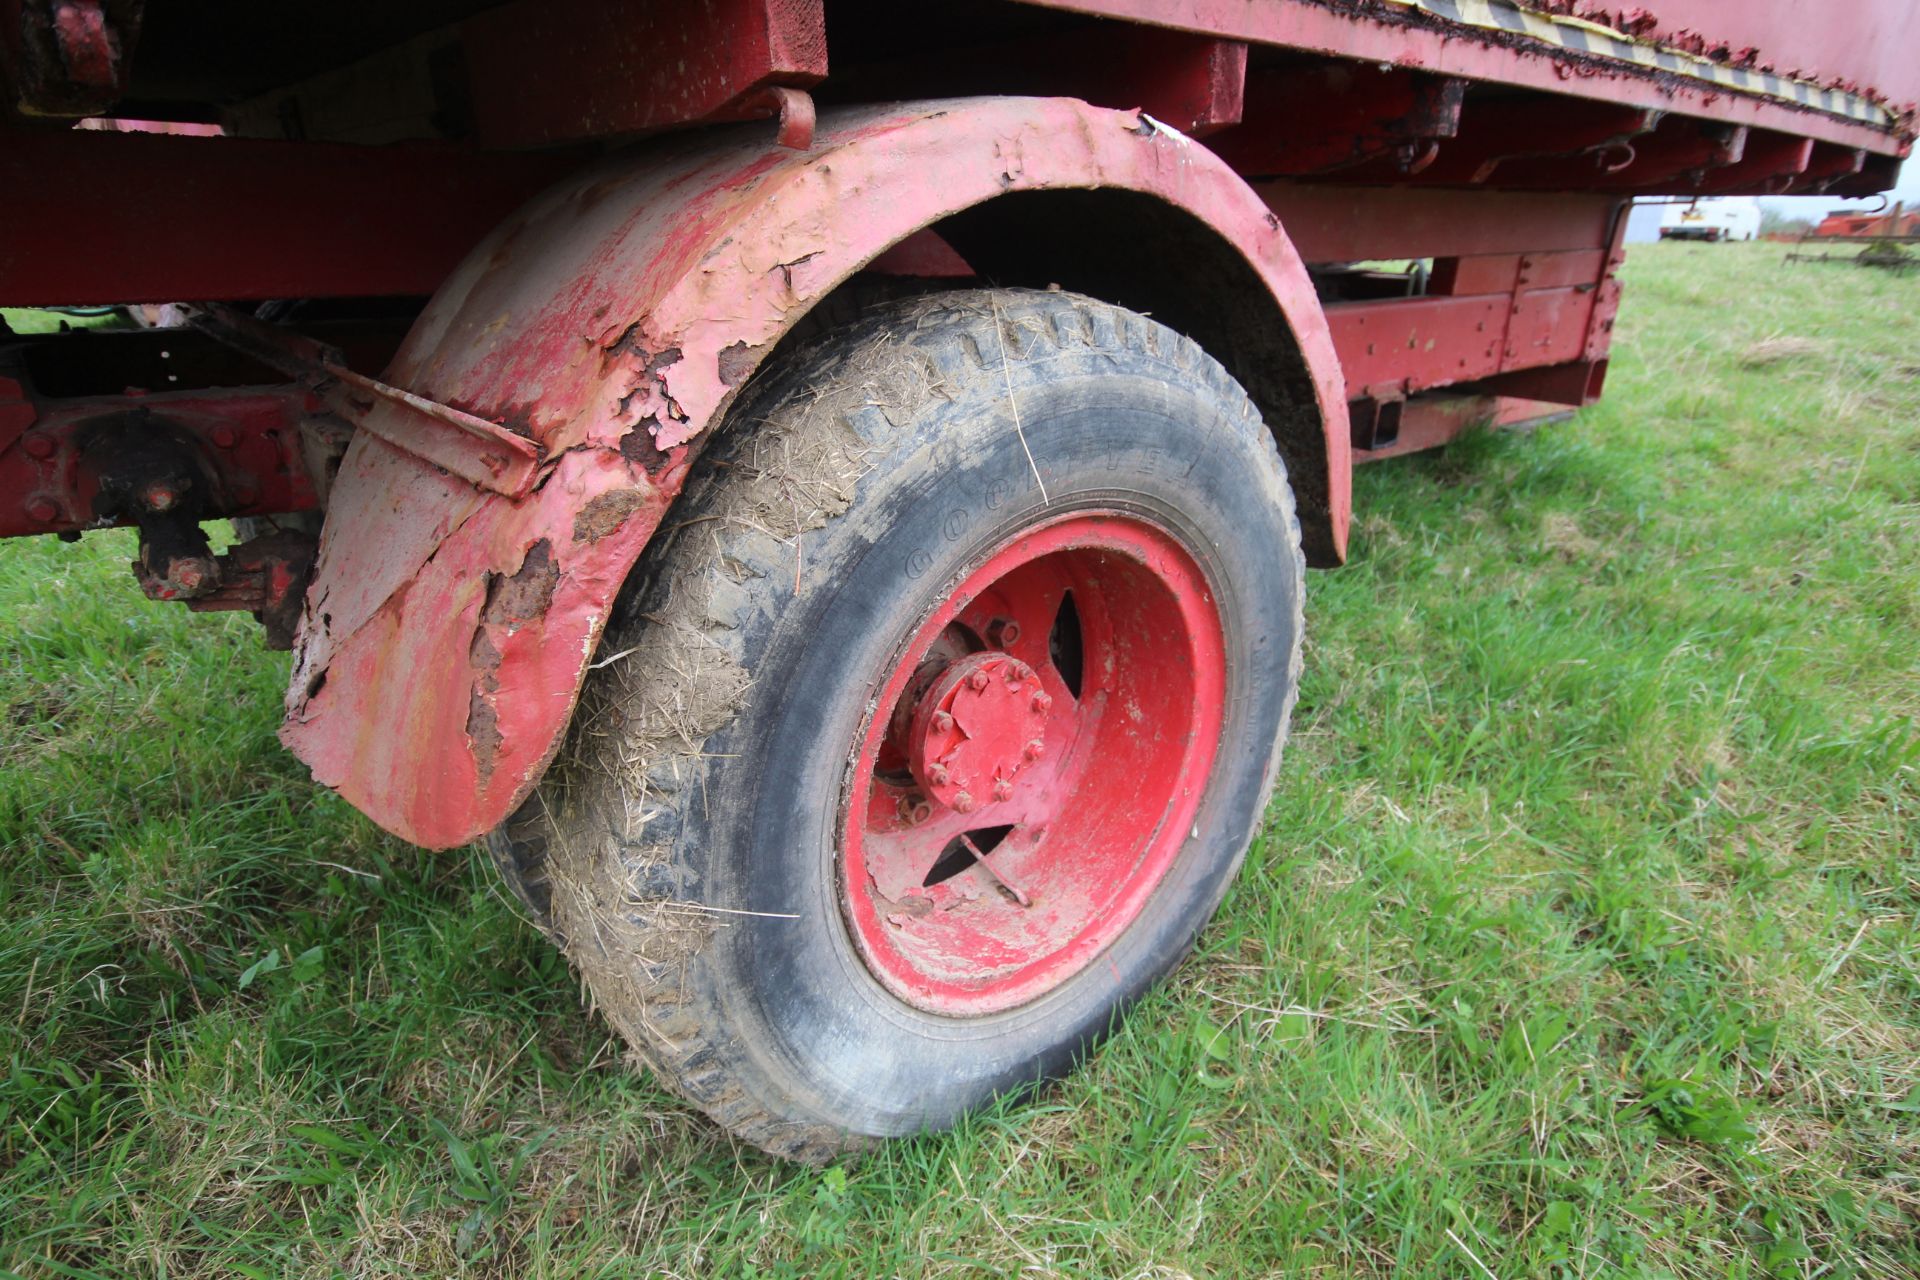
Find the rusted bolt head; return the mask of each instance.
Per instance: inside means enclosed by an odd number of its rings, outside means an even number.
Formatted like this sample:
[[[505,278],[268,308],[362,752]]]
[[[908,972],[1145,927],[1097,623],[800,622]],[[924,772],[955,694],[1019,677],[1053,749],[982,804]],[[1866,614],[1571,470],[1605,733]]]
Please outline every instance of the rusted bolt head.
[[[952,807],[956,812],[965,813],[969,812],[976,806],[973,797],[967,791],[961,791],[955,795]]]
[[[30,434],[23,438],[22,447],[30,457],[43,460],[52,456],[58,447],[53,439],[43,434]]]
[[[1030,740],[1025,746],[1022,754],[1029,763],[1040,760],[1045,755],[1045,743],[1039,739]]]
[[[1034,711],[1044,713],[1052,706],[1052,699],[1050,695],[1043,691],[1035,693],[1031,701],[1031,705]]]
[[[171,484],[161,481],[153,481],[145,485],[138,494],[138,501],[144,509],[154,512],[163,512],[171,510],[179,501],[180,494]]]
[[[986,671],[976,671],[968,677],[968,686],[976,692],[984,690],[990,681]]]
[[[1013,789],[1010,781],[1003,778],[995,781],[993,795],[995,800],[1004,802],[1011,797]]]
[[[931,719],[931,725],[936,732],[944,733],[951,730],[954,722],[951,714],[943,710],[935,713]]]
[[[935,762],[928,770],[928,779],[936,786],[942,786],[946,784],[949,778],[948,771],[944,765]]]
[[[30,518],[39,523],[50,523],[60,515],[60,508],[50,499],[42,497],[32,499],[28,502],[26,510]]]
[[[172,562],[166,577],[167,583],[183,594],[193,595],[198,593],[209,584],[214,567],[201,557],[189,557]]]
[[[911,823],[918,824],[928,821],[932,816],[932,804],[924,799],[919,799],[912,806],[908,818]]]
[[[231,448],[237,443],[237,435],[231,427],[226,425],[217,425],[210,431],[210,438],[217,447],[224,448]]]

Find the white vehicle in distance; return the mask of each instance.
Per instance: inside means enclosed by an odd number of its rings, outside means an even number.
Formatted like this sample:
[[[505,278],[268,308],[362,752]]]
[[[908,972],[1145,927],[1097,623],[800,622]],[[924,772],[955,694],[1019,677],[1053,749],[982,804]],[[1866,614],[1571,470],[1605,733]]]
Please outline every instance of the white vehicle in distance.
[[[1761,209],[1755,197],[1730,197],[1713,199],[1695,199],[1689,203],[1669,205],[1663,214],[1659,237],[1663,240],[1676,239],[1714,242],[1727,241],[1749,241],[1758,238],[1761,226]]]

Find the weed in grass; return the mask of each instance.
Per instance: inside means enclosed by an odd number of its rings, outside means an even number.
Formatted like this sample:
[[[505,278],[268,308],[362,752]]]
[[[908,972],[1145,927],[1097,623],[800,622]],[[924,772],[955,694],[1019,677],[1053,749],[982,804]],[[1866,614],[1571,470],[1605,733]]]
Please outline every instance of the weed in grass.
[[[273,740],[286,659],[261,651],[249,623],[146,605],[127,579],[124,535],[0,550],[0,1267],[29,1276],[989,1275],[1882,1276],[1920,1272],[1920,439],[1915,282],[1857,271],[1782,270],[1768,245],[1636,248],[1608,399],[1571,423],[1362,469],[1353,563],[1310,582],[1310,649],[1296,730],[1266,828],[1201,950],[1068,1082],[842,1168],[786,1169],[740,1149],[629,1067],[556,956],[518,919],[481,854],[430,855],[393,842],[310,782]]]

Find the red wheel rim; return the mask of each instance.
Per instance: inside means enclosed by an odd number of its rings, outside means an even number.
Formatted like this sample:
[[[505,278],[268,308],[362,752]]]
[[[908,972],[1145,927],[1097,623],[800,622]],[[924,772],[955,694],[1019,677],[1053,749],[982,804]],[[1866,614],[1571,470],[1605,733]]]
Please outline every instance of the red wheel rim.
[[[845,810],[841,883],[844,909],[868,969],[896,996],[924,1010],[965,1017],[1010,1009],[1054,989],[1082,970],[1138,917],[1190,834],[1217,751],[1224,716],[1226,652],[1217,604],[1200,566],[1168,532],[1134,515],[1101,511],[1070,514],[1024,531],[994,551],[955,588],[912,637],[889,672],[858,744]]]

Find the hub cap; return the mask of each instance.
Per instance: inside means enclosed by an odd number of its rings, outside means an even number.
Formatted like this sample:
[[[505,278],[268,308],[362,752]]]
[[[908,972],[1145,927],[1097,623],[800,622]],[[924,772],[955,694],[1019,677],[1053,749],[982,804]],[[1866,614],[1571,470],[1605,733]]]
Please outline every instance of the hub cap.
[[[1026,1003],[1073,977],[1137,918],[1189,837],[1216,753],[1224,717],[1225,651],[1217,604],[1200,567],[1168,532],[1134,515],[1097,511],[1066,516],[1024,532],[997,549],[940,604],[895,662],[856,750],[842,842],[842,906],[868,968],[896,995],[918,1008],[953,1015],[982,1015]]]

